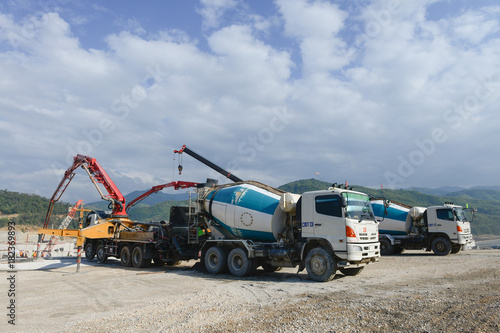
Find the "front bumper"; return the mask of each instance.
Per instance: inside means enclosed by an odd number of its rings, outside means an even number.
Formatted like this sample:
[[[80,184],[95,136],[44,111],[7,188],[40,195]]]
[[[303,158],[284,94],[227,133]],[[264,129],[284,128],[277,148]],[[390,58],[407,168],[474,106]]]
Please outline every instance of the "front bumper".
[[[365,263],[376,262],[380,257],[380,242],[374,243],[347,243],[347,261],[353,263]]]
[[[458,243],[461,245],[470,245],[474,242],[472,236],[472,234],[458,234]]]

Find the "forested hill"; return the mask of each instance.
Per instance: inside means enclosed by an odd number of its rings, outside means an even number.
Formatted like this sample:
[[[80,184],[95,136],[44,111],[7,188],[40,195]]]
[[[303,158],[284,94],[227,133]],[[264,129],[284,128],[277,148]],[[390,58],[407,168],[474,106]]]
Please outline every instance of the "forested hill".
[[[451,201],[463,206],[467,204],[472,208],[477,208],[478,212],[472,226],[473,233],[477,235],[482,234],[491,234],[500,235],[500,190],[496,188],[477,188],[465,189],[453,187],[436,189],[426,189],[427,192],[444,194],[437,195],[422,193],[423,189],[418,191],[409,189],[394,190],[388,189],[375,189],[353,185],[355,190],[366,193],[372,197],[381,197],[413,206],[423,206],[440,205],[447,201]],[[10,218],[14,220],[19,224],[24,225],[42,226],[49,203],[49,199],[34,195],[0,190],[0,227],[5,226]],[[143,202],[130,210],[130,218],[134,220],[154,221],[168,220],[171,206],[188,204],[184,201],[171,201],[167,200],[153,205],[148,205]],[[321,190],[327,189],[332,184],[314,179],[307,179],[288,183],[279,187],[279,189],[290,192],[300,194],[306,191]],[[51,221],[56,227],[59,220],[68,212],[69,203],[56,203],[53,212],[54,217]],[[91,208],[89,205],[84,208]],[[57,214],[61,217],[56,218]]]
[[[500,235],[500,190],[488,188],[480,189],[481,188],[463,189],[457,191],[457,188],[450,188],[450,192],[439,195],[426,194],[419,191],[401,189],[397,190],[387,189],[376,189],[353,185],[353,189],[367,194],[372,197],[383,197],[390,200],[400,202],[412,206],[419,206],[423,207],[435,205],[441,205],[450,201],[462,206],[468,204],[470,208],[477,208],[478,211],[471,227],[474,234],[491,234]],[[300,194],[306,191],[310,191],[327,189],[332,184],[313,179],[306,179],[288,183],[279,187],[279,189],[294,193]]]
[[[0,227],[6,226],[8,221],[12,220],[21,225],[42,226],[50,201],[49,199],[36,195],[7,191],[9,190],[0,190]],[[53,210],[53,215],[65,215],[68,211],[69,204],[65,203],[55,203]]]

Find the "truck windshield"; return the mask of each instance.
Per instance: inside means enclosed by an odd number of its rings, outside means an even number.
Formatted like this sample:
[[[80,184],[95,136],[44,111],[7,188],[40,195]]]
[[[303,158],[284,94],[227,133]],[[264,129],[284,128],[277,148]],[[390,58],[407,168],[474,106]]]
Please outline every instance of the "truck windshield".
[[[458,221],[462,222],[466,222],[468,221],[466,215],[464,211],[461,207],[455,207],[454,206],[453,211]]]
[[[342,195],[346,200],[347,204],[346,215],[349,218],[359,219],[360,221],[363,219],[374,219],[374,217],[369,198],[367,195],[359,194],[355,193],[343,192]]]

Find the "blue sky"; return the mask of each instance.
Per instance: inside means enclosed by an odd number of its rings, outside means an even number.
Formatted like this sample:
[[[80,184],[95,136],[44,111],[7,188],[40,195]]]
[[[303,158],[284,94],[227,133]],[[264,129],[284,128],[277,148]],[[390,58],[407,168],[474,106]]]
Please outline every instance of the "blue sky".
[[[366,1],[286,0],[266,1],[216,0],[186,1],[3,1],[0,6],[0,188],[50,196],[77,152],[97,158],[124,194],[174,180],[202,181],[219,176],[188,156],[183,157],[184,174],[176,173],[178,161],[172,152],[184,144],[243,179],[257,180],[275,186],[299,179],[312,178],[375,187],[383,187],[500,185],[498,170],[500,71],[500,8],[495,1],[404,1],[392,0]],[[64,200],[96,200],[95,190],[81,170]]]

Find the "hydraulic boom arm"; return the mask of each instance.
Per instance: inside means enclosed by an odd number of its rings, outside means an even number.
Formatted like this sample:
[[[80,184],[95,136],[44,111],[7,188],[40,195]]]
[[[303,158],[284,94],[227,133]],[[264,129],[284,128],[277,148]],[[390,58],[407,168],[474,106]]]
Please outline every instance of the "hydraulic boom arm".
[[[85,169],[92,181],[101,195],[101,198],[111,202],[113,215],[126,217],[127,215],[125,208],[125,198],[105,171],[94,158],[82,155],[75,156],[73,163],[65,172],[63,177],[51,198],[47,213],[45,219],[43,228],[45,229],[49,224],[52,211],[54,205],[60,198],[72,180],[75,174],[74,171],[80,166]],[[104,195],[98,187],[97,183],[103,184],[109,195]]]
[[[213,163],[196,153],[184,145],[183,145],[181,149],[179,150],[174,150],[174,153],[182,154],[184,152],[216,171],[228,178],[234,182],[242,182],[243,180],[236,176],[225,170]]]
[[[190,187],[195,187],[199,184],[198,183],[182,181],[175,181],[177,182],[172,182],[160,185],[153,186],[151,189],[144,193],[127,204],[126,209],[127,212],[133,206],[143,200],[150,195],[158,192],[165,188],[170,187],[174,187],[175,190],[182,189]]]

